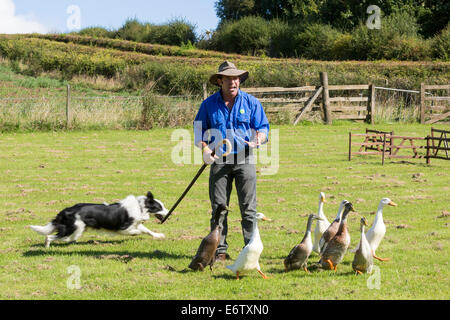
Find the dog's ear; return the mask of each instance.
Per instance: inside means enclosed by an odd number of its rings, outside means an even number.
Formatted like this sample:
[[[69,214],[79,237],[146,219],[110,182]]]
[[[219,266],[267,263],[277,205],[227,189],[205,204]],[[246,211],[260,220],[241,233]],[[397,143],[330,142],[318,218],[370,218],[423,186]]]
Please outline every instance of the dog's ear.
[[[149,191],[147,194],[147,200],[152,201],[154,200],[154,198],[153,194]]]

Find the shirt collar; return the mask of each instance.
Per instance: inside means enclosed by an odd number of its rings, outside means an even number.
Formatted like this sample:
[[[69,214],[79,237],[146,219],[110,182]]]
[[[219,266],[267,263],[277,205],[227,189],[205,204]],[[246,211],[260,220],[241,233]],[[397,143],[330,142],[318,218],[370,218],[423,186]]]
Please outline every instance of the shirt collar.
[[[221,93],[222,89],[219,89],[217,93],[219,101],[225,103]],[[236,102],[236,100],[237,102],[241,94],[241,89],[239,89],[235,99],[235,104]]]

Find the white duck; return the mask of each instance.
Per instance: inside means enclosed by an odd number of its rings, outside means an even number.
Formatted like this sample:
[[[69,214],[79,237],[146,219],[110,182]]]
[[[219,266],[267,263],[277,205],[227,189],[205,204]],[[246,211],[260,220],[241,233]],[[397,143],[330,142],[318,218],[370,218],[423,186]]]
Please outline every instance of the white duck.
[[[320,249],[319,242],[322,235],[327,229],[329,227],[330,223],[327,219],[325,215],[323,210],[323,206],[325,201],[325,193],[321,192],[319,196],[319,204],[318,215],[317,215],[320,219],[319,218],[317,222],[314,231],[314,242],[312,250],[317,253],[320,254]]]
[[[366,238],[364,230],[365,226],[367,226],[367,221],[365,217],[362,217],[360,221],[360,231],[361,235],[358,249],[355,253],[354,258],[352,263],[352,267],[356,274],[371,273],[373,266],[373,252],[371,247],[369,243]]]
[[[385,205],[396,206],[398,205],[392,201],[388,198],[383,198],[380,202],[376,214],[375,219],[373,223],[371,228],[366,232],[366,237],[373,251],[373,257],[381,261],[388,261],[388,258],[381,258],[376,255],[376,250],[384,237],[386,231],[386,227],[383,220],[383,209]],[[359,248],[359,244],[358,247],[353,251],[357,251]]]
[[[323,252],[326,248],[326,244],[332,239],[337,232],[341,221],[341,217],[344,209],[345,204],[349,202],[347,200],[342,200],[338,209],[337,215],[335,219],[328,227],[322,235],[319,241],[319,254]]]
[[[232,271],[236,276],[239,281],[239,275],[251,270],[256,269],[261,275],[265,279],[269,278],[261,271],[259,263],[259,258],[263,250],[263,244],[260,237],[258,226],[258,220],[267,221],[272,221],[261,213],[257,213],[255,217],[254,224],[254,231],[251,238],[249,242],[242,250],[236,260],[234,264],[226,267]]]

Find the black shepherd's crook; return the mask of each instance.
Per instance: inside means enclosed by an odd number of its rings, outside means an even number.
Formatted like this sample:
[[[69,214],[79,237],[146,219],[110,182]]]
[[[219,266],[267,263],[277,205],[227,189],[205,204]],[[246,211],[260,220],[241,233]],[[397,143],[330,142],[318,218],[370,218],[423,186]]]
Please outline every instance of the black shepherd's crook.
[[[183,193],[164,218],[161,222],[162,225],[168,218],[176,208],[178,205],[183,199],[200,176],[208,165],[204,163],[197,173],[196,175]],[[226,152],[221,156],[225,157],[230,154],[231,150],[232,152],[232,147],[231,142],[227,139],[223,139],[216,147],[214,151],[213,151],[211,155],[214,156],[218,148],[225,144],[227,148],[226,147]]]

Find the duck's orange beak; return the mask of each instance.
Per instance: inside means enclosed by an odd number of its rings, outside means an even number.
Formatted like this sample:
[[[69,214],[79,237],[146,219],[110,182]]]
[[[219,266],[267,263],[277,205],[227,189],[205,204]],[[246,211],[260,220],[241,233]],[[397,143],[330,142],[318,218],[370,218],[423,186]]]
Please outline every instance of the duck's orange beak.
[[[397,204],[392,201],[389,203],[388,204],[388,205],[393,206],[397,206]]]

